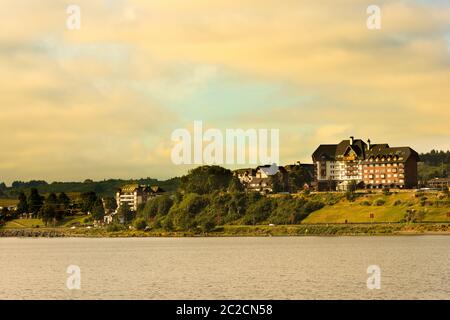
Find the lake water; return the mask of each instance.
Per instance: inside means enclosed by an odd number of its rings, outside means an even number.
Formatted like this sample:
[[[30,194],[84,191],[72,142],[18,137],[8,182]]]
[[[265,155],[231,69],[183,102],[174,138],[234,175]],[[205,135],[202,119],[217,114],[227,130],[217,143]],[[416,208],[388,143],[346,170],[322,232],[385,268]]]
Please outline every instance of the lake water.
[[[278,237],[256,238],[127,238],[121,239],[101,238],[97,239],[75,238],[0,238],[0,299],[450,299],[450,236],[391,236],[387,237]],[[81,290],[69,290],[65,284],[69,276],[66,272],[69,265],[79,265],[81,273]],[[368,290],[366,281],[369,276],[366,269],[371,265],[378,265],[381,271],[381,289]]]

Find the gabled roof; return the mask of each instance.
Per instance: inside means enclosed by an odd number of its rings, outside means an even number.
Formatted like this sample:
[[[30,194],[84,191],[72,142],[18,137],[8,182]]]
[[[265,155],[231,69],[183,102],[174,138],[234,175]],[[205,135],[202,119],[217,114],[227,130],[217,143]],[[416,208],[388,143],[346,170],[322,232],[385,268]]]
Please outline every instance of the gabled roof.
[[[367,154],[367,159],[379,157],[398,157],[397,161],[401,161],[403,162],[407,161],[411,157],[418,161],[420,160],[418,153],[410,147],[386,147],[387,145],[380,145],[376,147],[370,149]],[[402,160],[399,159],[402,158]]]
[[[312,155],[313,161],[319,161],[320,159],[331,160],[336,160],[343,159],[346,153],[349,149],[353,150],[359,159],[364,159],[367,146],[365,142],[360,139],[355,139],[352,145],[350,140],[343,140],[338,144],[324,144],[320,145]]]

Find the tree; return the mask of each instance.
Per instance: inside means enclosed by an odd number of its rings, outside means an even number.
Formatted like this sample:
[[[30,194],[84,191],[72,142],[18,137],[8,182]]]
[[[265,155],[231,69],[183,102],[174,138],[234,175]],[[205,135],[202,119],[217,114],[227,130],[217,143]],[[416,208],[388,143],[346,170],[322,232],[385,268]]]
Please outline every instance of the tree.
[[[218,166],[201,166],[196,168],[189,171],[188,175],[186,175],[181,178],[181,182],[180,189],[187,193],[206,194],[216,190],[226,190],[229,185],[233,175],[231,171],[222,167]]]
[[[71,200],[70,199],[64,192],[61,192],[58,197],[58,201],[57,201],[60,206],[62,210],[67,210],[69,208]]]
[[[209,215],[203,215],[198,217],[198,226],[199,226],[203,233],[207,233],[213,230],[216,226],[215,218],[213,216]]]
[[[147,223],[145,219],[143,218],[136,218],[133,222],[133,226],[138,230],[145,230],[146,226],[147,228]]]
[[[0,212],[0,220],[2,221],[6,221],[10,219],[11,217],[9,209],[7,207],[3,207]]]
[[[296,164],[290,172],[289,170],[288,177],[288,181],[290,192],[294,193],[299,191],[302,190],[305,183],[310,183],[311,181],[311,177],[310,175],[305,168],[303,168],[300,164]]]
[[[19,195],[18,199],[19,201],[17,205],[17,213],[20,214],[27,213],[28,211],[28,204],[26,196],[24,192],[21,192]]]
[[[34,214],[40,213],[39,212],[43,204],[43,200],[38,191],[36,188],[32,188],[30,191],[30,195],[28,200],[29,210],[31,212]]]
[[[117,208],[117,202],[115,198],[111,197],[105,197],[104,200],[104,209],[107,211],[112,212],[116,210]]]
[[[243,184],[242,184],[237,176],[233,176],[229,184],[228,188],[228,192],[233,193],[239,192],[243,192],[245,189]]]
[[[174,202],[173,201],[170,197],[169,195],[163,195],[154,198],[150,198],[146,203],[142,211],[139,212],[142,217],[147,220],[154,217],[158,215],[163,216],[167,215]]]
[[[246,213],[244,217],[244,223],[248,225],[252,224],[254,225],[267,219],[275,208],[277,204],[270,198],[265,197],[252,204],[247,208]]]
[[[55,205],[49,204],[50,203],[46,203],[40,208],[39,215],[46,226],[47,226],[50,221],[52,221],[54,224],[56,220],[56,210]]]
[[[58,199],[55,193],[50,193],[45,201],[46,204],[48,204],[52,205],[56,207],[58,204]]]
[[[80,199],[81,197],[81,211],[85,213],[91,212],[94,204],[97,199],[97,196],[95,192],[89,191],[91,192],[86,192],[81,194]]]
[[[92,208],[92,215],[93,219],[99,221],[99,220],[103,220],[105,213],[105,212],[102,200],[98,198],[95,202]]]
[[[176,227],[180,228],[182,230],[190,230],[196,228],[195,221],[195,217],[205,209],[208,204],[208,197],[206,196],[192,193],[186,195],[181,202],[172,207],[169,213],[169,216],[173,217],[173,221]]]
[[[123,202],[118,209],[117,216],[119,219],[123,224],[127,224],[131,219],[131,211],[129,206],[128,203],[124,202]]]

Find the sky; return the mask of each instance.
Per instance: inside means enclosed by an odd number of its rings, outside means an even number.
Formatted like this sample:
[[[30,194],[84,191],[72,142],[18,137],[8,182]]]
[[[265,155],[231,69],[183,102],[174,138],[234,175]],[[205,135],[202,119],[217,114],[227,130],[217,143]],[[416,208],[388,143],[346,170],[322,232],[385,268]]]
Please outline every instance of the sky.
[[[377,143],[388,143],[392,146],[410,146],[419,152],[450,148],[450,3],[446,0],[341,0],[308,1],[304,0],[134,0],[74,0],[70,2],[55,0],[1,0],[0,18],[0,180],[9,184],[15,180],[80,181],[93,179],[154,177],[164,179],[183,174],[193,166],[172,164],[170,154],[174,145],[170,133],[179,128],[192,128],[194,120],[202,121],[205,128],[280,129],[280,163],[310,162],[313,151],[320,143],[337,143],[352,136]],[[372,31],[366,27],[367,7],[373,3],[381,7],[381,29]],[[81,29],[71,30],[66,25],[69,15],[66,11],[69,4],[78,5],[81,11]]]

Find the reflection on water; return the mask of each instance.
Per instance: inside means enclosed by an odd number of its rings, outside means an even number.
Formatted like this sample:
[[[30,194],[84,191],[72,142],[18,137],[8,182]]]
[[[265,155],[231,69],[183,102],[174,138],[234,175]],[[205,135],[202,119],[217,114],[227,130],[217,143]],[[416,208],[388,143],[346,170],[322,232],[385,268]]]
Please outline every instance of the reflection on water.
[[[263,238],[191,238],[65,239],[26,239],[6,238],[0,239],[0,299],[373,299],[450,299],[450,288],[448,267],[450,260],[450,236],[412,236],[392,237],[279,237]],[[66,272],[68,265],[79,266],[81,271],[81,290],[67,290],[66,281],[69,276]],[[378,265],[381,269],[381,290],[368,290],[366,281],[369,276],[366,272],[369,265]]]

